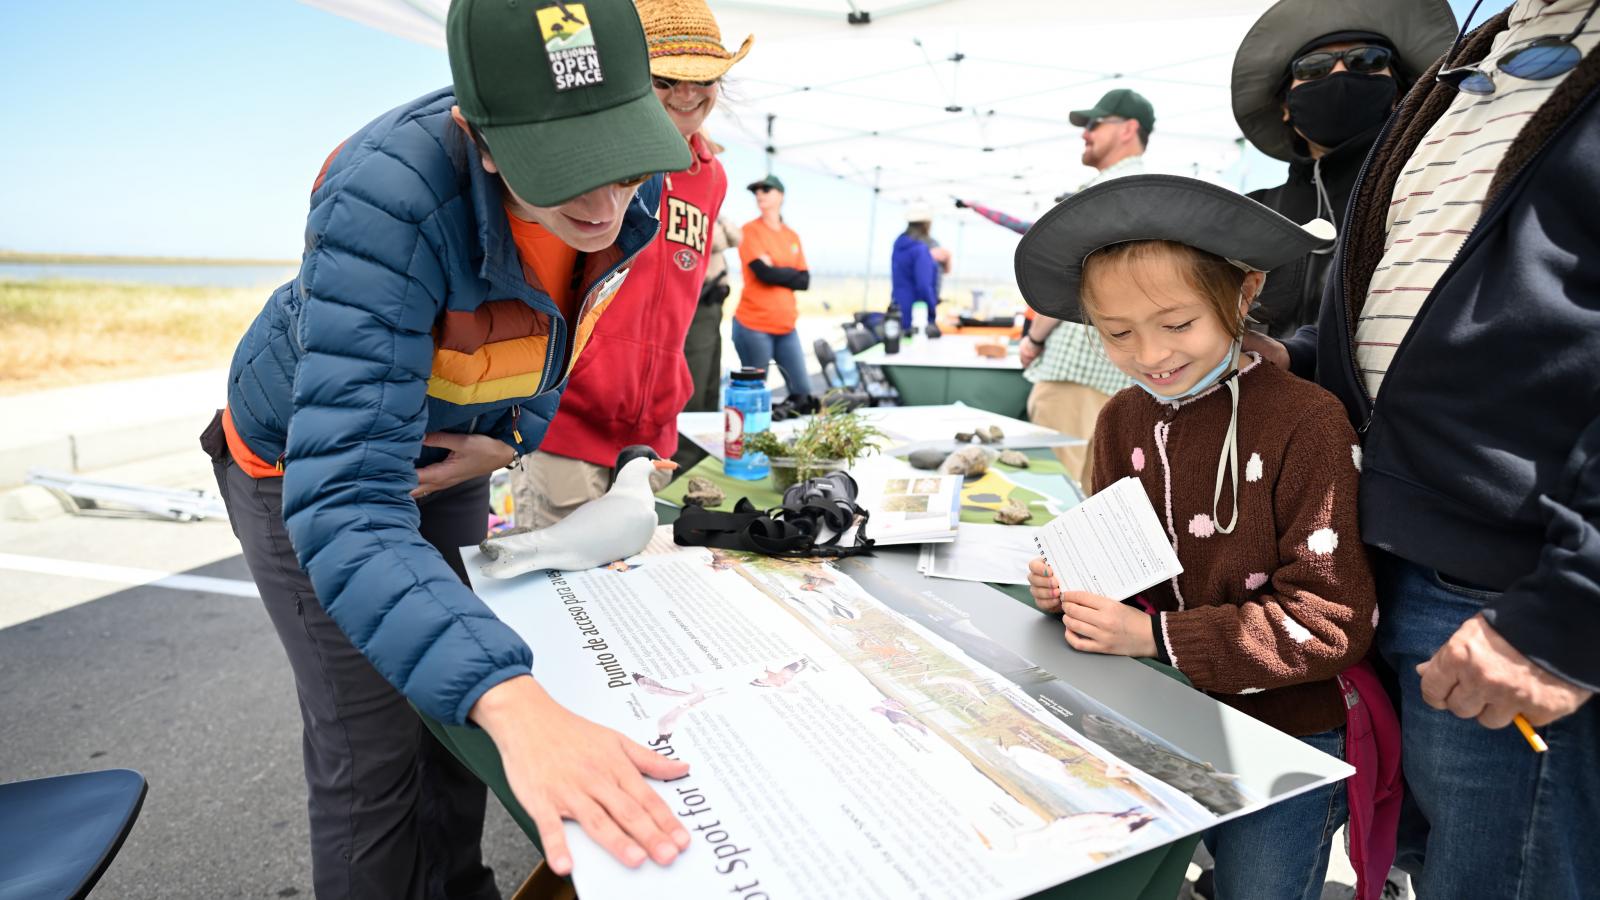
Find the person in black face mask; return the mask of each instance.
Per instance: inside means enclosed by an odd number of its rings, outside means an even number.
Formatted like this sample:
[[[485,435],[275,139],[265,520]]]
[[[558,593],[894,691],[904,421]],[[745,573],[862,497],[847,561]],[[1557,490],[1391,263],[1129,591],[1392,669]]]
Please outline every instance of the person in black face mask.
[[[1298,223],[1324,218],[1342,232],[1345,208],[1369,148],[1414,78],[1448,48],[1455,34],[1455,20],[1446,0],[1281,0],[1260,17],[1241,43],[1232,68],[1232,98],[1235,117],[1246,138],[1264,154],[1291,163],[1286,184],[1250,193],[1250,197]],[[1283,338],[1316,318],[1333,248],[1332,244],[1272,273],[1252,314],[1266,334]]]

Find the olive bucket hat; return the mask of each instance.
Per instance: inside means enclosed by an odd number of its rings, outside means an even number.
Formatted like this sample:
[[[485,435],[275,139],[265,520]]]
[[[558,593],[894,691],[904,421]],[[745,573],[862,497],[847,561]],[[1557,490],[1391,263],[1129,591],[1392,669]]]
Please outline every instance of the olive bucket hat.
[[[1279,0],[1254,23],[1239,46],[1232,69],[1231,86],[1234,117],[1245,137],[1262,153],[1284,161],[1293,161],[1295,132],[1283,117],[1284,90],[1288,82],[1288,69],[1295,56],[1327,37],[1331,40],[1354,33],[1382,35],[1396,55],[1398,74],[1407,81],[1413,80],[1449,48],[1457,32],[1456,18],[1445,0]]]

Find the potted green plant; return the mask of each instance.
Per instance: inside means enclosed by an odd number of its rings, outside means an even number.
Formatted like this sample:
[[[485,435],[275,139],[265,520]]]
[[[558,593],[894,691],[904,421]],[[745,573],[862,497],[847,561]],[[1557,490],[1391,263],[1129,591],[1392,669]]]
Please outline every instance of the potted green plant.
[[[842,403],[827,404],[798,432],[787,438],[779,438],[771,429],[749,438],[747,448],[768,456],[772,487],[780,493],[795,483],[830,472],[846,469],[857,460],[877,449],[873,441],[884,434]]]

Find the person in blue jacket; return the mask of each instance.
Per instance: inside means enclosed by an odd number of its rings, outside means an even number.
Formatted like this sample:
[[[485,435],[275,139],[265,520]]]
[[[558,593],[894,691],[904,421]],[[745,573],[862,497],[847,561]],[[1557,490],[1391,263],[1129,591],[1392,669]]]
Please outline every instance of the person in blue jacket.
[[[670,863],[690,837],[642,777],[679,778],[688,768],[565,710],[534,679],[530,648],[470,591],[458,549],[485,537],[488,474],[538,447],[578,353],[634,257],[656,237],[661,177],[691,164],[686,144],[653,92],[641,20],[628,0],[549,5],[455,0],[446,23],[454,84],[376,117],[333,152],[314,182],[300,272],[275,291],[238,346],[228,375],[227,406],[203,437],[249,567],[293,669],[302,714],[314,885],[318,897],[500,897],[479,850],[486,790],[428,734],[412,706],[441,723],[482,727],[500,752],[510,786],[538,829],[546,859],[557,874],[572,868],[561,820],[572,819],[625,864]]]
[[[1600,398],[1594,366],[1600,354],[1600,240],[1592,214],[1600,200],[1600,33],[1593,29],[1600,0],[1516,0],[1510,8],[1461,38],[1407,95],[1374,143],[1352,195],[1318,321],[1283,343],[1258,335],[1246,346],[1324,385],[1342,400],[1362,439],[1351,455],[1360,473],[1361,536],[1371,552],[1380,600],[1374,647],[1396,676],[1408,803],[1400,820],[1396,865],[1411,873],[1418,897],[1522,897],[1563,900],[1594,896],[1600,879],[1600,843],[1594,838],[1600,796],[1600,592]],[[1538,729],[1549,752],[1535,752],[1513,723]]]
[[[907,226],[905,231],[897,237],[893,249],[891,265],[892,292],[891,299],[893,307],[898,313],[904,334],[911,331],[913,305],[920,302],[926,306],[928,324],[935,322],[934,312],[939,299],[940,263],[935,259],[930,231],[932,215],[927,206],[915,205],[907,209]]]

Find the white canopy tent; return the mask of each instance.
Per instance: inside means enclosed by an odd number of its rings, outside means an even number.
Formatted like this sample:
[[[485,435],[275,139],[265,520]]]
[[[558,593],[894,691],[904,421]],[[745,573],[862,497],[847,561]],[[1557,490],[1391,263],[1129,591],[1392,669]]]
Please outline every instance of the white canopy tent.
[[[949,206],[955,196],[1031,220],[1095,173],[1081,164],[1081,130],[1068,124],[1067,111],[1091,106],[1107,89],[1130,86],[1151,100],[1158,116],[1146,159],[1148,169],[1205,178],[1240,190],[1281,182],[1284,165],[1245,146],[1231,115],[1228,85],[1233,55],[1248,27],[1273,0],[1127,0],[1117,5],[1071,0],[862,0],[709,0],[730,50],[753,33],[754,49],[731,72],[708,130],[744,161],[729,173],[734,185],[759,174],[760,156],[795,188],[795,174],[813,173],[806,201],[793,209],[815,270],[870,281],[900,226],[897,210],[880,215],[879,199],[895,204],[925,203],[941,213],[935,232],[954,243],[962,276],[982,285],[1008,281],[1015,236]],[[403,38],[442,48],[449,0],[301,0]],[[820,198],[814,188],[836,180],[840,189]]]
[[[1233,53],[1249,24],[1270,4],[1264,0],[1128,0],[1120,4],[1093,4],[1064,0],[888,0],[880,7],[867,0],[711,0],[727,45],[734,49],[747,33],[756,35],[753,51],[730,73],[728,94],[708,126],[720,141],[766,151],[776,162],[878,188],[887,200],[942,204],[951,196],[969,198],[1030,218],[1093,173],[1079,164],[1080,132],[1066,121],[1067,110],[1089,106],[1110,87],[1133,87],[1153,101],[1158,121],[1146,160],[1150,168],[1239,184],[1240,136],[1229,109],[1228,79]],[[412,40],[443,47],[443,25],[449,0],[304,0],[317,6]]]

